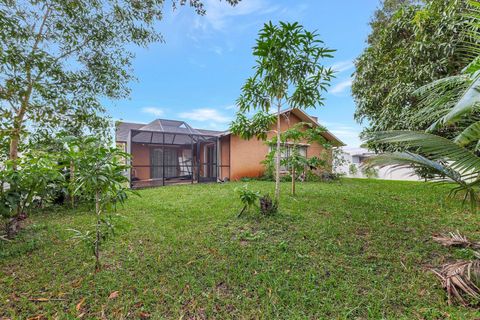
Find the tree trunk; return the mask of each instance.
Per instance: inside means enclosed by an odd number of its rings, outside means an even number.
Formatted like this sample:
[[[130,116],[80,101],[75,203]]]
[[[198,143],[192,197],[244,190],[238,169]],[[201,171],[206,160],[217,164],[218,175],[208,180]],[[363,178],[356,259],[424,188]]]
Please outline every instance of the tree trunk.
[[[17,164],[16,162],[18,158],[18,147],[20,136],[22,126],[28,103],[29,103],[29,99],[31,92],[31,87],[29,87],[26,95],[17,114],[14,119],[13,124],[12,132],[10,138],[9,159],[13,161],[13,169],[16,170]]]
[[[240,217],[244,212],[246,210],[247,206],[244,206],[237,216],[238,217]]]
[[[74,180],[75,170],[75,166],[73,161],[70,161],[70,192],[69,196],[70,196],[71,205],[72,209],[75,207],[75,203],[74,186]]]
[[[295,166],[292,166],[292,178],[291,176],[292,180],[292,195],[295,195],[295,178],[296,180],[295,176],[296,172],[295,171]]]
[[[281,105],[279,101],[278,103],[277,118],[277,134],[276,159],[275,168],[276,172],[275,181],[275,203],[279,206],[280,188],[280,173],[281,151],[281,123],[280,125],[281,117],[280,113],[281,109]]]
[[[27,59],[25,67],[27,84],[28,84],[19,109],[14,119],[13,124],[12,132],[10,138],[9,159],[13,161],[13,168],[15,171],[17,166],[16,161],[18,158],[18,147],[20,136],[21,129],[24,121],[25,114],[29,105],[30,98],[33,90],[33,83],[38,79],[39,75],[38,74],[36,79],[32,79],[31,67]],[[30,57],[34,55],[37,49],[39,44],[42,40],[45,24],[51,12],[50,5],[46,5],[46,10],[44,14],[30,54]]]
[[[100,255],[99,251],[100,241],[100,225],[101,221],[100,220],[100,194],[98,190],[96,193],[95,199],[96,213],[97,218],[96,229],[96,234],[95,249],[94,247],[96,261],[95,268],[96,271],[99,271],[101,267],[100,262]]]

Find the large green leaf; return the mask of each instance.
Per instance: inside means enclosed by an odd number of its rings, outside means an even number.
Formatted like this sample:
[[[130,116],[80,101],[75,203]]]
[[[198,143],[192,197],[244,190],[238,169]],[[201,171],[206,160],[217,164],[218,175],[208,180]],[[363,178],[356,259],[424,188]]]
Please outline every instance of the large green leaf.
[[[365,167],[389,167],[393,170],[404,168],[416,168],[420,167],[428,169],[436,173],[440,176],[445,176],[458,183],[463,183],[462,176],[461,174],[448,166],[436,161],[431,160],[421,155],[408,152],[396,152],[392,153],[387,153],[372,157],[365,161]]]
[[[478,103],[480,103],[480,71],[477,71],[473,76],[471,85],[468,87],[459,100],[448,114],[443,117],[442,120],[443,124],[450,124],[454,123],[459,120],[467,113],[471,113],[476,108]]]
[[[473,142],[478,142],[480,139],[480,121],[476,122],[475,122],[469,126],[458,135],[453,141],[461,146],[465,146]]]
[[[431,160],[437,161],[438,160],[450,162],[450,167],[464,174],[475,172],[480,172],[480,158],[472,152],[448,139],[424,132],[406,131],[390,131],[386,132],[375,132],[370,134],[369,139],[371,143],[393,143],[400,144],[406,147],[418,149],[418,152],[425,155]]]

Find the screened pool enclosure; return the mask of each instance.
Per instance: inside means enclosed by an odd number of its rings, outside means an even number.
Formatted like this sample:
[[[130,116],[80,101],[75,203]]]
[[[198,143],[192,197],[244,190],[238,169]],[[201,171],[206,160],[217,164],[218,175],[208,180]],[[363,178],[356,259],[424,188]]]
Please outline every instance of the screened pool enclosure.
[[[128,128],[125,150],[132,155],[130,174],[130,183],[132,188],[138,188],[183,183],[212,182],[229,178],[229,159],[222,165],[221,160],[222,145],[224,154],[229,152],[229,143],[226,143],[229,137],[223,136],[221,132],[215,131],[195,129],[183,121],[158,119],[148,124],[132,126]]]

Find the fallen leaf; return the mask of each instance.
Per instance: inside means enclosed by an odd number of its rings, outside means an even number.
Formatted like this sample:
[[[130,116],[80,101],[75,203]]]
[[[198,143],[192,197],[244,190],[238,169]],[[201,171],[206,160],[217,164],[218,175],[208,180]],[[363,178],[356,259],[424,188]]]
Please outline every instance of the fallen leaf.
[[[109,299],[113,299],[117,298],[119,293],[118,291],[116,291],[112,292],[109,296]]]
[[[76,310],[79,311],[81,310],[83,303],[84,305],[85,299],[86,298],[82,298],[77,304],[76,306]]]
[[[32,301],[41,302],[46,302],[50,300],[47,298],[32,298],[28,300]]]
[[[141,319],[147,319],[151,317],[152,316],[148,313],[144,312],[140,312],[140,314],[139,314]]]

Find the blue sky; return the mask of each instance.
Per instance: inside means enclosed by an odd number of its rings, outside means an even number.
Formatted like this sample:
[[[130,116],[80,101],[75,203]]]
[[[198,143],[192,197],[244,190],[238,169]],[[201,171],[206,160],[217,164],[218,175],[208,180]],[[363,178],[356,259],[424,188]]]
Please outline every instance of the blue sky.
[[[309,109],[308,113],[318,117],[320,122],[352,148],[360,144],[358,137],[361,127],[353,118],[355,106],[350,93],[351,75],[354,70],[352,61],[361,53],[370,30],[368,24],[373,12],[378,5],[378,0],[299,0],[244,0],[236,7],[232,8],[223,1],[205,0],[207,15],[198,17],[191,8],[185,7],[173,11],[166,5],[164,18],[158,26],[165,38],[165,42],[152,45],[148,48],[135,48],[134,71],[138,81],[131,84],[132,93],[129,99],[108,103],[108,112],[115,119],[134,122],[149,122],[157,118],[183,119],[197,128],[224,130],[235,115],[234,103],[246,78],[251,75],[254,62],[252,50],[258,31],[266,21],[297,21],[310,30],[317,30],[325,44],[336,51],[333,59],[325,60],[325,65],[333,67],[338,71],[326,96],[325,106],[315,109]]]

